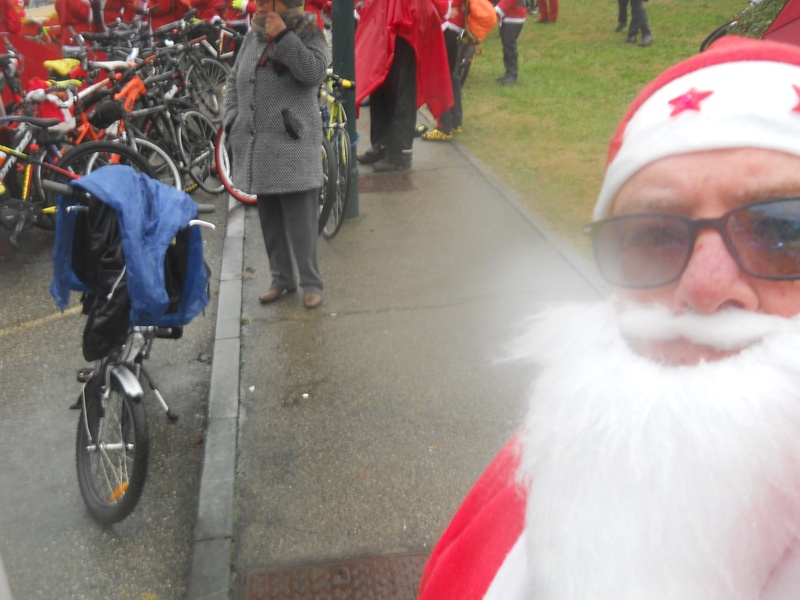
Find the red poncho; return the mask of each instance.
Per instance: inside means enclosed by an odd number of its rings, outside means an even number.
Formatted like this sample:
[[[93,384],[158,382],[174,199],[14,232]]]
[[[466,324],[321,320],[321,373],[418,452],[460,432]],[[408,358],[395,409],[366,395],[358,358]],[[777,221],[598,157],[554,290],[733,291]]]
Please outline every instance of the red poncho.
[[[454,105],[448,61],[441,25],[441,16],[447,11],[447,2],[440,0],[365,0],[355,38],[356,86],[356,100],[357,106],[382,83],[388,74],[393,60],[396,37],[404,38],[414,49],[417,61],[417,107],[425,103],[435,118]]]

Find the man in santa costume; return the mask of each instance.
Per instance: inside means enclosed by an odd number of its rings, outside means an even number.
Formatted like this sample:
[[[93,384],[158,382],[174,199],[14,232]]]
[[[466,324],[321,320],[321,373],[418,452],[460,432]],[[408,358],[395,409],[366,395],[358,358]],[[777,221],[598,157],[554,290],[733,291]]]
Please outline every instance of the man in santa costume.
[[[419,599],[588,600],[787,600],[800,598],[800,140],[800,47],[726,37],[705,53],[692,57],[663,73],[637,96],[611,141],[606,174],[590,227],[596,261],[612,290],[607,302],[553,307],[534,317],[508,354],[537,365],[525,425],[476,483],[437,545],[423,575]]]

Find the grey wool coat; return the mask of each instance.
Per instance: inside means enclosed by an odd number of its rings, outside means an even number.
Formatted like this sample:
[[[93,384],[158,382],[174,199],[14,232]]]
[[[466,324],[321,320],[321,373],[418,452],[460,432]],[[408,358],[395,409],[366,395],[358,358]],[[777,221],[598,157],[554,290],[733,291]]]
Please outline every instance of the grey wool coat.
[[[282,15],[287,26],[284,33],[267,42],[261,42],[253,31],[247,33],[226,85],[224,125],[228,126],[232,157],[231,177],[238,188],[252,194],[274,194],[303,191],[322,187],[323,181],[321,154],[322,125],[317,91],[324,78],[327,64],[327,44],[317,30],[311,14],[311,22],[302,11],[288,11]]]

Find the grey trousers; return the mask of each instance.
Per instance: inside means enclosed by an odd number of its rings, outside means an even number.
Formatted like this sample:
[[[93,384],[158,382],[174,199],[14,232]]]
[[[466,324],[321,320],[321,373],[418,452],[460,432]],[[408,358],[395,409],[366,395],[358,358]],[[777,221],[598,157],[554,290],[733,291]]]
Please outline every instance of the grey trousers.
[[[323,285],[318,265],[317,252],[319,212],[319,189],[298,192],[272,195],[257,195],[257,206],[272,279],[271,288],[293,290],[297,287],[293,264],[293,256],[299,273],[299,282],[305,293],[322,293]]]

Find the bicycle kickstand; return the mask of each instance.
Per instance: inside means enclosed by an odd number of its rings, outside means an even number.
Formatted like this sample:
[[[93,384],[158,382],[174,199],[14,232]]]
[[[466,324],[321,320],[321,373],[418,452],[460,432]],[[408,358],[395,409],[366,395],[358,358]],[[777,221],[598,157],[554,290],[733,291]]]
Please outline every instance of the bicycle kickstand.
[[[157,388],[155,382],[148,371],[142,363],[139,366],[141,373],[147,381],[150,388],[171,422],[176,422],[180,416],[172,411]]]

